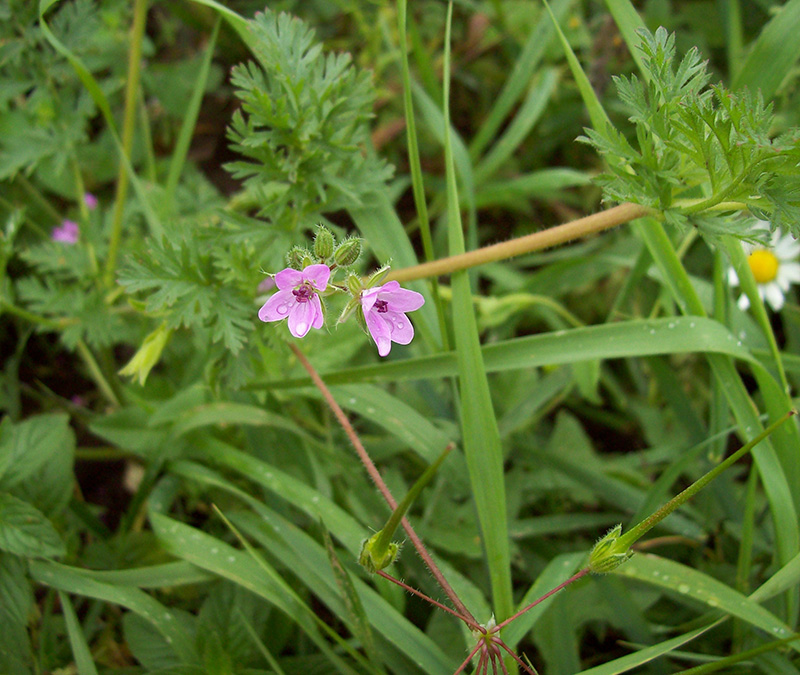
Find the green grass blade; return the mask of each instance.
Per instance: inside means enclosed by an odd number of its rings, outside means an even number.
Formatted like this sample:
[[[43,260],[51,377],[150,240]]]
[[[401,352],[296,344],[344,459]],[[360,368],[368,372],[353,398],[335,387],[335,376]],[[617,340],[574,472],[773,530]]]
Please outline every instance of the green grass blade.
[[[482,356],[468,272],[464,271],[452,274],[453,302],[453,322],[458,366],[461,420],[463,445],[475,500],[490,577],[495,615],[499,621],[512,614],[513,608],[510,572],[510,554],[508,537],[502,451],[497,421],[495,416]],[[465,251],[450,128],[449,107],[450,48],[449,44],[452,9],[452,2],[448,4],[444,73],[444,137],[447,184],[447,205],[449,252],[451,256]]]
[[[605,0],[605,4],[612,16],[628,48],[630,54],[636,63],[640,73],[645,80],[649,80],[649,72],[644,65],[643,55],[639,47],[641,39],[637,33],[640,28],[646,28],[644,22],[630,0]]]
[[[552,20],[546,13],[542,13],[527,39],[523,48],[516,60],[510,75],[487,117],[470,144],[469,153],[474,162],[488,145],[502,126],[506,118],[524,94],[530,82],[532,75],[537,72],[540,63],[552,41],[554,30]],[[556,0],[552,6],[552,11],[558,23],[564,20],[573,0]]]
[[[497,206],[527,209],[531,199],[557,199],[561,198],[559,191],[568,188],[588,185],[591,181],[591,177],[587,173],[566,168],[549,168],[511,178],[477,184],[475,201],[476,208],[481,209]]]
[[[588,78],[567,39],[560,27],[556,18],[546,0],[543,0],[555,28],[577,86],[590,117],[592,128],[603,132],[611,123]]]
[[[545,70],[535,78],[521,107],[503,134],[474,170],[474,179],[476,184],[481,184],[494,175],[525,140],[531,130],[541,117],[556,88],[558,81],[558,75],[556,69],[550,68]]]
[[[782,639],[791,638],[794,634],[791,628],[766,609],[752,599],[739,593],[726,584],[688,566],[650,554],[638,553],[613,573],[670,591],[673,598],[679,601],[683,597],[705,605],[712,610],[719,610],[736,617],[765,632],[772,637]],[[794,650],[800,652],[800,638],[789,645]]]
[[[30,576],[38,582],[72,594],[95,598],[127,608],[148,621],[164,636],[182,662],[187,665],[197,663],[198,659],[192,637],[185,632],[181,623],[175,619],[169,609],[138,588],[118,586],[98,581],[80,569],[52,562],[30,561]]]
[[[172,153],[166,184],[166,193],[165,197],[168,213],[172,213],[174,209],[174,201],[177,185],[184,166],[194,132],[207,82],[217,37],[219,32],[220,20],[218,19],[214,26],[196,79],[191,97],[187,105],[186,111],[176,143]]]
[[[338,657],[318,632],[319,627],[330,630],[301,599],[278,572],[261,559],[256,559],[247,552],[243,552],[208,534],[155,512],[151,511],[149,516],[154,532],[167,551],[176,556],[242,586],[263,598],[289,616],[329,659],[331,664],[338,672],[355,675],[355,671]]]
[[[95,666],[90,649],[86,641],[82,628],[68,595],[60,590],[58,594],[63,613],[75,663],[79,675],[97,675],[98,672]]]
[[[577,675],[618,675],[648,663],[686,644],[720,624],[722,619],[711,624],[688,632],[657,644],[643,649],[601,665],[581,671]]]
[[[521,609],[530,604],[563,582],[577,572],[586,558],[586,552],[561,554],[552,559],[537,577],[535,581],[518,604],[517,609]],[[513,648],[533,629],[536,623],[557,596],[553,595],[513,621],[503,631],[502,636],[506,643]]]
[[[398,31],[400,42],[401,70],[409,165],[412,183],[412,188],[425,257],[429,262],[435,257],[424,187],[412,94],[412,89],[407,46],[407,0],[398,0],[397,12],[398,18]],[[443,304],[439,292],[438,280],[434,278],[430,280],[431,291],[436,309],[442,346],[446,350],[450,349]]]
[[[163,227],[150,202],[148,195],[123,149],[123,145],[116,128],[115,121],[106,97],[96,80],[82,62],[62,43],[53,34],[44,18],[44,13],[61,0],[39,0],[39,17],[41,30],[51,46],[68,60],[101,112],[108,127],[109,132],[119,153],[120,159],[127,173],[138,198],[146,221],[153,236],[160,238],[163,233]]]
[[[234,11],[226,7],[215,0],[191,0],[192,2],[209,7],[217,11],[237,33],[244,43],[252,50],[254,43],[254,39],[253,35],[249,29],[247,21]]]
[[[753,45],[733,82],[733,89],[746,87],[753,91],[760,90],[766,100],[773,98],[780,85],[792,70],[800,57],[800,41],[796,38],[800,32],[800,0],[789,0],[766,25]]]
[[[711,319],[700,317],[676,317],[650,320],[636,320],[555,331],[498,342],[481,347],[482,359],[487,372],[499,372],[509,370],[576,363],[590,359],[611,359],[670,354],[705,353],[724,354],[747,363],[756,364],[756,360],[745,347],[741,345],[725,326]],[[368,381],[389,382],[416,379],[434,379],[457,374],[457,356],[453,352],[384,363],[379,365],[351,368],[322,374],[326,383],[333,384]],[[264,387],[287,387],[310,386],[309,380],[305,378],[296,380],[264,383]]]

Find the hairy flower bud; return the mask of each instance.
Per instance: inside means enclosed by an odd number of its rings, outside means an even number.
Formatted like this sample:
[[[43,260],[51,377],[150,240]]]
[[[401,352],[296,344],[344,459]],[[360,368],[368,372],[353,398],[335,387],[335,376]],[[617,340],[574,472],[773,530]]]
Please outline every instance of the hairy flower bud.
[[[323,224],[318,224],[314,242],[314,255],[321,261],[327,261],[333,253],[335,241],[332,233]]]
[[[589,561],[589,568],[594,573],[607,573],[611,571],[628,560],[634,554],[626,547],[622,551],[617,544],[622,531],[622,526],[618,525],[613,528],[597,542],[590,554]]]
[[[351,237],[342,242],[336,249],[334,256],[334,260],[338,266],[344,267],[352,265],[357,261],[361,254],[362,250],[362,246],[361,239],[356,237]]]
[[[300,246],[295,246],[290,249],[286,255],[287,266],[292,269],[301,270],[311,262],[305,262],[310,260],[310,252],[306,249]]]
[[[347,285],[348,289],[352,296],[356,298],[360,297],[361,292],[363,289],[363,285],[361,279],[358,275],[354,274],[350,274],[347,279]]]

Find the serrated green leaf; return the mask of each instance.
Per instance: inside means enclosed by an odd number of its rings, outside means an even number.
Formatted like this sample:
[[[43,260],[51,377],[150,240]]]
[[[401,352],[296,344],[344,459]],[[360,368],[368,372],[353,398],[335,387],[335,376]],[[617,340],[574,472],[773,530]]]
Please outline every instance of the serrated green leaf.
[[[24,557],[58,557],[65,554],[66,548],[58,533],[48,519],[37,509],[28,503],[9,494],[0,492],[0,550]]]
[[[0,435],[0,488],[9,489],[35,474],[56,454],[62,454],[70,458],[73,453],[75,445],[74,435],[69,426],[69,418],[62,414],[48,414],[34,416],[15,425],[7,418],[3,420]]]

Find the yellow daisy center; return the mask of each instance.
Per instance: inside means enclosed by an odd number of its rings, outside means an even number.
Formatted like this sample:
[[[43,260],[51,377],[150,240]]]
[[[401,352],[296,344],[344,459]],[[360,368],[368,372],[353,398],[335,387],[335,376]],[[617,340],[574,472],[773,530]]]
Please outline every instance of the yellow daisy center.
[[[774,280],[777,275],[780,263],[777,257],[771,251],[763,249],[759,249],[752,252],[748,257],[748,262],[755,279],[759,284],[766,284]]]

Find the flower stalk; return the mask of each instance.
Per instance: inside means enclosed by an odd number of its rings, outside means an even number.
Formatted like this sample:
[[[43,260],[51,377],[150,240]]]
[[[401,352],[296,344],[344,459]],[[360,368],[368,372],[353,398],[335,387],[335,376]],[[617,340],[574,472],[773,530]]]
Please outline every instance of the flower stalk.
[[[495,262],[528,253],[545,249],[612,228],[640,217],[657,215],[656,211],[648,207],[630,203],[624,203],[601,212],[591,215],[535,233],[464,253],[424,263],[414,266],[390,272],[385,279],[403,282],[449,274],[491,262]]]
[[[369,456],[347,417],[317,372],[299,348],[293,344],[288,345],[322,394],[324,399],[334,414],[350,440],[367,472],[392,510],[397,509],[397,503],[374,463]],[[478,625],[477,621],[458,596],[434,561],[408,520],[403,516],[401,523],[418,554],[425,564],[443,591],[451,601],[462,619],[470,624]]]

